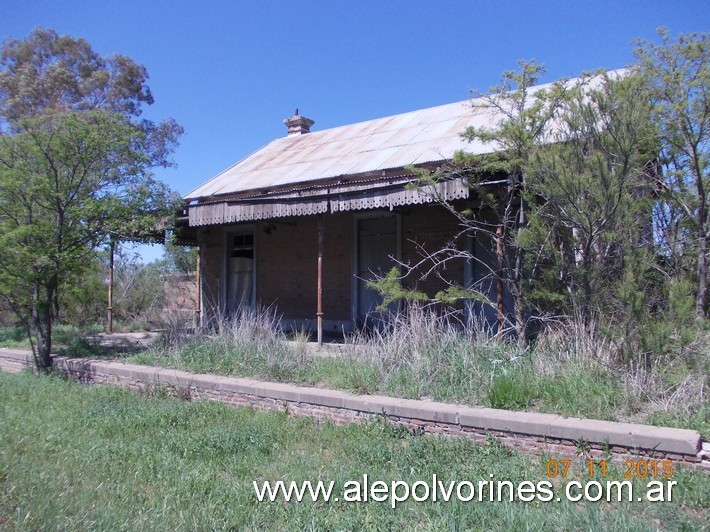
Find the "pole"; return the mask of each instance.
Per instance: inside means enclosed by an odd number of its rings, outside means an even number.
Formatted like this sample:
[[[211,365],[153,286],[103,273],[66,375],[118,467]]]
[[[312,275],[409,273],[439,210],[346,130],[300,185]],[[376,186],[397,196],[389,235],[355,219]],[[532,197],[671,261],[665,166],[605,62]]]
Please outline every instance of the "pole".
[[[322,214],[318,214],[318,238],[317,261],[317,338],[318,346],[322,346],[323,342],[323,318],[322,295],[322,270],[323,248],[323,238],[324,226]]]
[[[201,250],[198,246],[198,249],[196,259],[196,271],[195,278],[196,286],[195,309],[195,328],[201,328],[202,325],[201,320],[201,283]]]
[[[108,283],[108,294],[107,317],[107,333],[112,335],[113,329],[112,316],[113,294],[114,270],[115,239],[111,235],[110,240],[109,272]]]

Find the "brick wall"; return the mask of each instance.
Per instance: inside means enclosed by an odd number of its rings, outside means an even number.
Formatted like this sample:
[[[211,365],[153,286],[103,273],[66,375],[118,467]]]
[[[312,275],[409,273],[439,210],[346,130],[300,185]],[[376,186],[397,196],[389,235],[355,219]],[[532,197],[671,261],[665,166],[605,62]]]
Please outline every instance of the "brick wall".
[[[284,219],[277,222],[259,224],[258,244],[257,287],[258,300],[262,306],[276,306],[285,319],[300,319],[315,318],[317,307],[317,216]],[[351,213],[338,213],[324,217],[323,280],[323,310],[327,319],[346,321],[350,320],[351,263],[353,246],[352,241],[353,234]],[[265,226],[269,228],[268,232],[264,231]]]
[[[304,216],[242,225],[255,228],[257,301],[261,306],[276,308],[284,320],[315,320],[317,299],[317,216]],[[342,323],[351,322],[355,219],[364,213],[359,211],[324,215],[323,295],[325,320]],[[458,229],[456,219],[444,209],[437,206],[427,205],[406,207],[396,211],[400,215],[401,227],[402,261],[412,263],[422,260],[418,245],[431,252],[446,245]],[[224,233],[240,227],[236,225],[202,229],[200,240],[200,257],[202,268],[203,306],[208,316],[211,309],[220,309],[219,300],[224,291]],[[419,288],[431,296],[446,286],[434,274],[425,279],[408,281],[406,286]],[[461,285],[464,278],[464,261],[448,263],[445,275]]]
[[[406,263],[415,264],[422,260],[423,252],[431,253],[446,247],[460,230],[457,219],[443,207],[436,205],[422,205],[404,208],[402,212],[402,260]],[[417,278],[432,266],[430,262],[415,271],[415,278],[407,282],[407,286],[423,291],[431,297],[447,286],[433,273],[423,280]],[[465,264],[463,260],[456,260],[448,263],[444,272],[446,278],[460,285],[464,283],[464,268]],[[459,239],[456,243],[460,250],[464,243]]]
[[[316,315],[316,255],[317,245],[316,216],[307,217],[282,219],[277,223],[269,224],[270,230],[267,235],[263,230],[258,233],[257,266],[257,301],[263,306],[275,306],[286,319]]]

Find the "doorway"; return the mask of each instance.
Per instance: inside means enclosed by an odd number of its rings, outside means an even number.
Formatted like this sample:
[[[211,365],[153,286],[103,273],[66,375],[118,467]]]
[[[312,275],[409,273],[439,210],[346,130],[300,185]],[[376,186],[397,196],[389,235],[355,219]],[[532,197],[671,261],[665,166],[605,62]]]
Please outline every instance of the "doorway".
[[[356,218],[355,261],[355,309],[354,316],[360,324],[368,324],[373,321],[377,321],[382,318],[382,313],[376,309],[384,300],[377,291],[368,287],[367,282],[376,278],[384,276],[396,264],[392,257],[399,259],[399,220],[397,214],[384,214],[382,215]]]
[[[225,310],[227,316],[234,316],[255,308],[255,280],[254,257],[254,233],[235,234],[228,234],[227,273],[227,293]]]

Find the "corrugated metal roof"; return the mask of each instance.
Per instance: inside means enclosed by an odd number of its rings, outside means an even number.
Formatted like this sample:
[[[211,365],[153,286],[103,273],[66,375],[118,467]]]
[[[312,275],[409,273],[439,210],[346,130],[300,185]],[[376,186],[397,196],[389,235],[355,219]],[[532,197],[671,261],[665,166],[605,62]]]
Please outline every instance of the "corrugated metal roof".
[[[469,147],[459,135],[465,127],[495,125],[481,113],[475,115],[469,100],[310,133],[277,139],[221,173],[186,196],[187,201],[215,195],[231,194],[289,184],[298,184],[346,175],[363,173],[400,167],[414,163],[430,162],[450,158],[454,152]],[[481,153],[486,148],[479,146]],[[451,127],[460,124],[458,129]]]
[[[234,194],[286,185],[301,186],[310,182],[350,175],[400,168],[406,165],[431,163],[450,159],[458,149],[479,154],[495,151],[496,145],[478,142],[468,143],[459,134],[468,127],[495,127],[502,117],[488,110],[474,109],[471,99],[458,102],[304,134],[279,138],[253,153],[188,194],[185,199],[189,201],[207,198],[211,196]],[[548,85],[533,88],[539,89]]]

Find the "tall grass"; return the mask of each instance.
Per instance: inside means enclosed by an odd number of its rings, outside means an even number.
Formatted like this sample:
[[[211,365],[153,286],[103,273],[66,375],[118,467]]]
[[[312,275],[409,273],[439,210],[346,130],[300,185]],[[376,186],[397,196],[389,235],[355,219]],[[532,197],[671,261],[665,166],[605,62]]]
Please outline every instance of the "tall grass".
[[[167,365],[191,371],[248,376],[344,389],[367,394],[379,393],[408,398],[430,398],[435,400],[510,409],[525,409],[603,419],[658,422],[662,419],[672,419],[674,424],[691,427],[709,435],[707,384],[707,362],[692,367],[655,360],[622,361],[614,344],[591,328],[573,323],[564,328],[548,329],[531,345],[498,339],[480,329],[462,327],[454,321],[424,308],[412,305],[407,312],[392,316],[386,327],[351,335],[337,356],[312,356],[302,343],[289,342],[273,312],[263,310],[246,314],[238,320],[220,322],[214,334],[201,337],[168,338],[163,345],[136,358],[137,362]]]
[[[186,335],[179,331],[167,330],[157,348],[137,356],[135,360],[147,363],[160,363],[187,370],[199,372],[211,372],[228,375],[258,376],[276,380],[302,380],[307,373],[311,364],[311,359],[305,355],[305,351],[291,348],[274,312],[267,309],[242,313],[238,319],[225,319],[217,321],[214,325],[215,329],[208,335]]]

